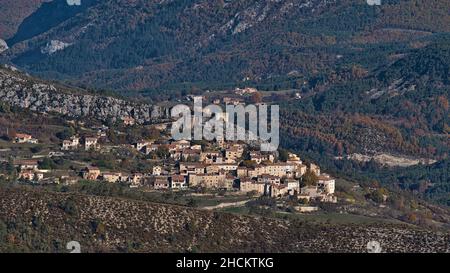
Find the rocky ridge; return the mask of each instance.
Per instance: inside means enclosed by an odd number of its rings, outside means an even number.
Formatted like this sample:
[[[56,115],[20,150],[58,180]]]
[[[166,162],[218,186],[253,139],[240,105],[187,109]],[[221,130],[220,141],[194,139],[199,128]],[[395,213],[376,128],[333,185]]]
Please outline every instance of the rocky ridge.
[[[103,96],[86,93],[76,92],[69,92],[61,87],[55,85],[37,81],[17,72],[2,68],[0,71],[0,101],[10,104],[10,105],[43,113],[55,113],[74,118],[93,117],[100,120],[105,121],[109,119],[118,120],[129,117],[135,119],[136,123],[142,124],[151,122],[167,116],[166,110],[156,105],[142,104],[112,97]]]

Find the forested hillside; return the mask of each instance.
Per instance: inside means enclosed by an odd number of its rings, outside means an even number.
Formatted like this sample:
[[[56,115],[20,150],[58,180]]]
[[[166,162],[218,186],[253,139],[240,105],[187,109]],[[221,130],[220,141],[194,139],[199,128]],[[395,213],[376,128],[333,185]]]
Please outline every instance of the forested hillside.
[[[82,6],[63,9],[58,16],[43,25],[34,23],[42,21],[42,17],[52,13],[57,4],[49,4],[25,20],[16,36],[11,40],[15,43],[27,38],[34,37],[13,46],[7,55],[7,59],[42,76],[69,80],[75,83],[122,90],[180,89],[182,83],[203,86],[229,86],[246,80],[247,84],[265,85],[268,89],[282,86],[273,82],[283,82],[291,88],[306,79],[317,77],[322,73],[335,71],[343,64],[357,64],[369,71],[389,61],[392,57],[422,45],[439,33],[449,31],[449,2],[444,0],[386,1],[380,6],[368,6],[365,0],[340,1],[328,0],[296,0],[274,1],[261,0],[243,1],[213,1],[191,0],[163,1],[91,1],[84,1]],[[45,54],[43,50],[52,41],[60,41],[64,46],[52,54]]]

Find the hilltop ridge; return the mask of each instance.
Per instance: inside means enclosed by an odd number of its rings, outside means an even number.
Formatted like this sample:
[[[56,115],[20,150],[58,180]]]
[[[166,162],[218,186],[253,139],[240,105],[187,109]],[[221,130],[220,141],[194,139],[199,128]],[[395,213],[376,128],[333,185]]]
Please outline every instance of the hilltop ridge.
[[[90,94],[85,91],[81,92],[77,89],[72,90],[68,87],[65,87],[30,78],[22,73],[8,69],[0,68],[0,100],[13,106],[24,108],[43,113],[49,113],[53,112],[74,118],[91,117],[104,121],[109,119],[118,120],[129,117],[135,119],[137,123],[142,123],[154,121],[167,116],[166,110],[158,106],[154,105],[139,103],[102,95]]]

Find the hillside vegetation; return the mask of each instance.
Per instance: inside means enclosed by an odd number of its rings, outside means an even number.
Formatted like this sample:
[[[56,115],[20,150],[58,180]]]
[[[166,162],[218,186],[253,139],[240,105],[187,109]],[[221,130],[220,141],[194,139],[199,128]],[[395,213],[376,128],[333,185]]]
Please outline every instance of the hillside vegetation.
[[[289,0],[279,1],[257,0],[245,1],[201,0],[153,1],[84,1],[81,7],[65,6],[59,0],[43,6],[25,21],[10,42],[14,46],[6,58],[16,64],[47,77],[69,80],[77,84],[87,84],[119,90],[179,89],[186,83],[201,85],[226,85],[239,83],[245,78],[251,84],[269,84],[275,79],[285,79],[292,85],[298,80],[336,69],[342,61],[336,55],[343,55],[345,62],[373,66],[388,60],[390,54],[417,46],[414,41],[422,42],[430,36],[449,31],[449,2],[445,0],[385,1],[378,7],[368,6],[365,0],[340,1],[330,0]],[[52,41],[64,42],[68,46],[52,54],[43,54],[42,50]],[[52,20],[46,18],[62,5],[55,16],[51,16]],[[379,46],[375,52],[371,46]]]
[[[328,225],[318,226],[296,221],[288,221],[241,216],[218,212],[201,211],[189,208],[106,197],[39,192],[0,187],[0,248],[1,252],[18,251],[47,252],[68,252],[65,248],[67,241],[80,241],[83,252],[206,252],[367,252],[367,242],[374,240],[379,241],[386,252],[448,252],[448,234],[422,230],[405,226],[385,225]]]

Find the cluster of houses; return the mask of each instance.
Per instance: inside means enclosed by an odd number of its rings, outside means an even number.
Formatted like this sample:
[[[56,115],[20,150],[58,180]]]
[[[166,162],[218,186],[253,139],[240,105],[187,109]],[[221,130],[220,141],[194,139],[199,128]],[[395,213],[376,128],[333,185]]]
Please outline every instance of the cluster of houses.
[[[83,147],[86,151],[91,150],[95,150],[98,148],[98,144],[99,136],[87,137],[81,138],[77,136],[73,136],[68,139],[64,140],[62,144],[62,150],[66,151],[71,150],[75,150]],[[38,144],[39,140],[28,134],[16,133],[13,138],[13,143],[22,144]]]
[[[121,182],[124,183],[128,183],[132,187],[137,187],[141,185],[145,176],[140,173],[135,173],[130,175],[120,172],[102,172],[98,167],[87,166],[81,173],[83,179],[88,180],[100,180],[111,183],[117,183]]]
[[[38,160],[17,160],[14,162],[14,166],[19,169],[18,175],[19,179],[22,179],[28,181],[32,181],[36,182],[40,181],[44,179],[44,172],[41,170],[39,170]]]
[[[294,195],[307,200],[313,199],[325,202],[335,202],[335,179],[326,174],[321,173],[320,168],[313,164],[305,165],[297,155],[291,153],[285,162],[279,162],[277,153],[254,151],[248,151],[246,144],[234,142],[217,141],[205,147],[198,144],[194,144],[189,141],[181,140],[163,144],[157,144],[151,141],[141,141],[135,144],[135,148],[142,153],[148,153],[163,148],[168,151],[173,162],[163,166],[153,166],[152,173],[146,174],[126,174],[119,172],[103,172],[95,167],[87,167],[82,173],[83,178],[89,180],[101,180],[113,183],[122,182],[129,183],[131,187],[149,186],[156,190],[184,190],[190,188],[221,189],[274,197],[280,197],[288,195]],[[302,176],[309,170],[319,178],[315,185],[300,187]]]
[[[77,136],[72,136],[71,138],[63,141],[62,146],[62,150],[66,150],[65,151],[78,149],[82,147],[87,151],[92,150],[96,150],[98,147],[98,138],[97,136],[93,137],[84,137],[83,142],[82,144],[81,139],[81,138]]]
[[[161,140],[157,141],[143,140],[134,144],[134,149],[144,154],[156,153],[164,149],[164,158],[160,159],[166,163],[152,166],[151,173],[128,173],[108,170],[103,171],[94,166],[87,167],[81,171],[80,175],[83,179],[93,181],[103,181],[111,183],[125,183],[132,187],[150,187],[156,190],[184,190],[189,188],[220,189],[231,191],[239,191],[250,195],[267,196],[276,198],[291,195],[302,199],[326,202],[336,202],[335,191],[335,178],[321,172],[319,166],[312,164],[305,165],[297,154],[289,153],[286,160],[281,161],[278,152],[261,152],[242,142],[230,142],[219,139],[206,143],[193,142],[185,140]],[[99,149],[99,140],[105,128],[100,128],[98,135],[85,137],[73,136],[62,142],[62,150],[66,151],[82,149],[88,151],[94,151]],[[44,171],[39,170],[37,160],[20,160],[14,163],[19,171],[19,178],[30,181],[40,181],[44,179]],[[38,143],[31,135],[17,134],[14,141],[18,143]],[[310,184],[302,183],[304,176],[307,172],[316,174],[317,182]],[[135,124],[133,119],[123,119],[127,125]],[[256,91],[244,89],[236,91],[245,94]],[[76,177],[68,177],[70,181],[77,181]]]
[[[28,181],[41,181],[44,177],[44,172],[38,169],[38,160],[16,160],[13,165],[19,170],[18,175],[19,179],[22,179]],[[39,141],[31,135],[22,133],[15,133],[12,138],[13,143],[22,144],[38,144]]]
[[[18,159],[14,161],[14,165],[18,171],[18,178],[22,180],[33,182],[40,182],[42,183],[49,178],[44,178],[44,174],[49,171],[39,169],[39,165],[38,160],[32,159]],[[73,136],[68,139],[63,141],[62,146],[62,150],[66,151],[70,150],[74,150],[82,148],[87,151],[92,150],[97,150],[99,146],[98,142],[99,136],[91,137],[85,137],[81,138],[77,136]],[[13,138],[13,143],[24,144],[38,144],[39,141],[31,135],[19,133],[16,133]],[[48,156],[59,156],[64,154],[55,152],[50,152]],[[75,177],[63,176],[63,180],[71,180],[76,181]],[[51,181],[55,182],[55,178]]]

